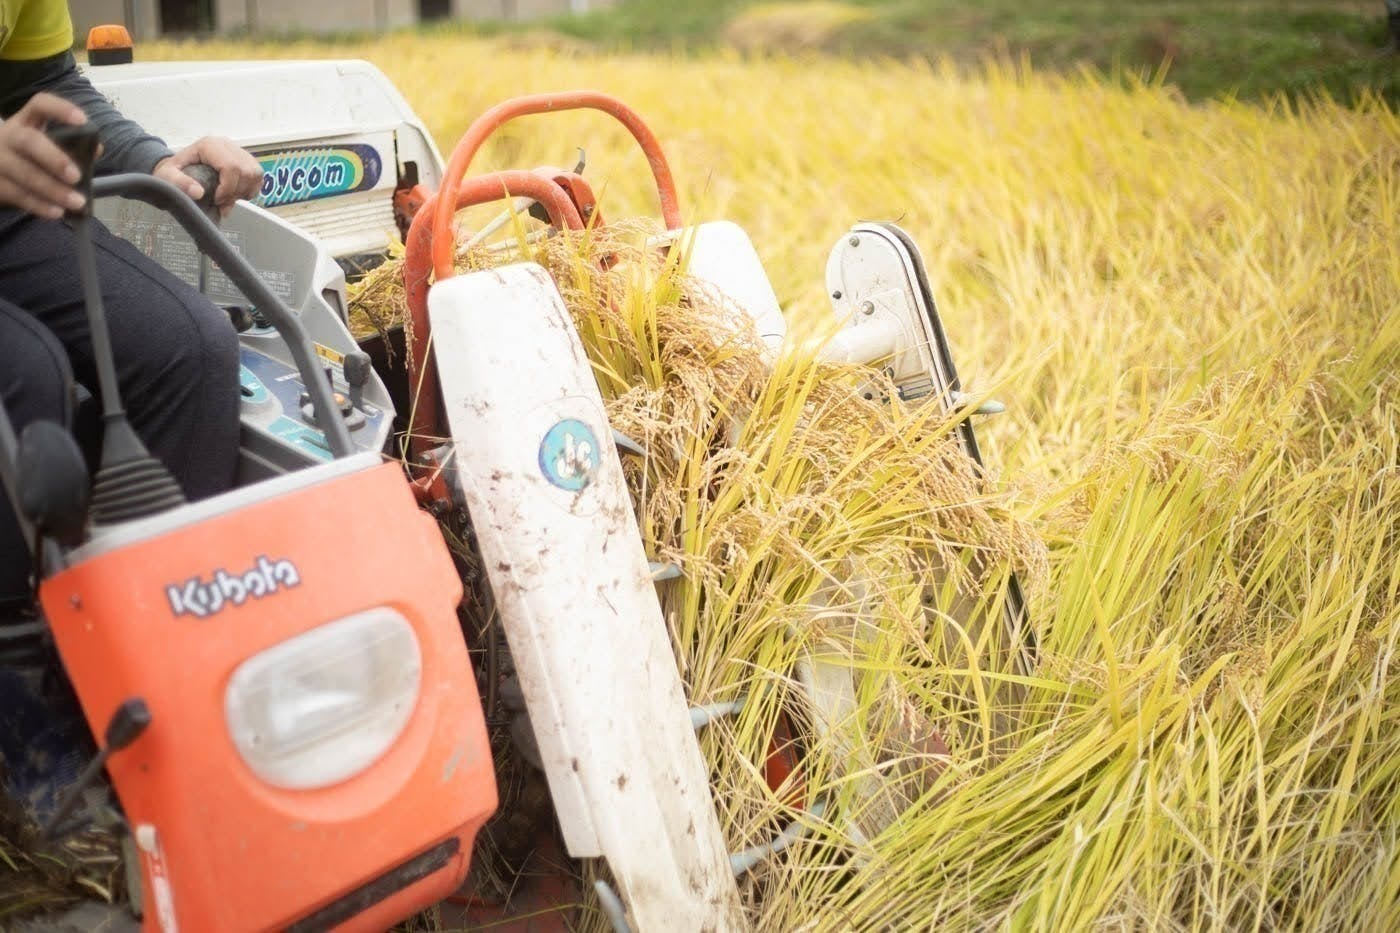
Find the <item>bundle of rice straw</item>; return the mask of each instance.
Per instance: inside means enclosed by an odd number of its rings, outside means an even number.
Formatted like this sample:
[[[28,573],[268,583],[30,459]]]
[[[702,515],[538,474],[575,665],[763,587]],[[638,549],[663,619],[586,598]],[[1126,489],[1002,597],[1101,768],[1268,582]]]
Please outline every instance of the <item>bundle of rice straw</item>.
[[[125,894],[120,850],[114,835],[99,829],[81,832],[54,844],[40,841],[37,827],[10,803],[0,798],[0,930],[8,930],[12,922],[63,910],[87,899],[110,903]]]
[[[461,271],[529,258],[551,270],[586,348],[613,427],[641,443],[648,456],[624,459],[647,554],[680,567],[683,576],[658,588],[682,677],[692,705],[744,701],[738,716],[718,722],[701,734],[720,817],[732,852],[761,843],[795,820],[806,829],[804,841],[762,864],[740,882],[753,919],[761,922],[794,872],[879,861],[881,839],[897,831],[901,821],[936,802],[975,763],[985,766],[1014,731],[1019,712],[1012,648],[1001,626],[980,623],[999,616],[1006,575],[1014,568],[1033,589],[1044,579],[1043,551],[959,448],[952,421],[936,398],[903,404],[873,369],[819,363],[819,340],[788,346],[770,363],[748,319],[686,273],[683,248],[666,254],[646,246],[646,226],[628,223],[582,233],[557,235],[523,248],[464,253]],[[388,263],[356,285],[352,320],[363,330],[389,327],[404,319],[400,264]],[[782,728],[791,728],[802,764],[787,784],[771,790],[761,767]],[[809,687],[813,668],[844,681],[848,699],[838,715],[813,705]]]

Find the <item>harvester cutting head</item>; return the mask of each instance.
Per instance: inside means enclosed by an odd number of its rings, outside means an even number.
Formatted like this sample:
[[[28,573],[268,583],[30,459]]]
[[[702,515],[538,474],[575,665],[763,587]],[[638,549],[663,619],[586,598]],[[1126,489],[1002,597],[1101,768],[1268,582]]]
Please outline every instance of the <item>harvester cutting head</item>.
[[[737,930],[747,925],[737,878],[826,820],[855,844],[879,835],[902,805],[859,776],[885,767],[880,748],[852,749],[843,765],[863,800],[845,808],[806,777],[805,750],[861,713],[853,658],[806,646],[782,677],[798,699],[763,740],[756,767],[793,817],[731,847],[722,828],[696,730],[751,709],[752,695],[693,703],[656,586],[693,586],[680,562],[647,552],[623,458],[654,454],[615,430],[577,319],[548,270],[528,260],[459,275],[458,211],[508,197],[555,230],[598,230],[604,214],[578,168],[467,174],[482,143],[507,119],[568,109],[597,109],[619,121],[643,149],[657,192],[663,228],[644,245],[727,311],[723,318],[773,373],[790,352],[782,310],[752,241],[732,222],[685,225],[669,166],[657,138],[632,109],[597,91],[524,97],[495,106],[469,128],[445,169],[421,124],[379,72],[361,62],[95,66],[91,78],[129,114],[177,145],[206,131],[227,134],[259,155],[265,170],[262,203],[237,206],[217,235],[144,181],[141,196],[175,210],[191,240],[149,205],[98,203],[102,220],[224,305],[243,323],[240,488],[224,497],[90,530],[75,549],[48,548],[42,606],[95,736],[139,697],[151,718],[107,763],[138,856],[149,929],[204,922],[220,927],[381,927],[445,895],[461,881],[476,830],[495,803],[495,787],[476,677],[493,720],[511,717],[523,760],[544,773],[565,850],[592,867],[598,903],[615,928]],[[981,462],[969,418],[977,406],[962,391],[917,250],[897,228],[858,224],[835,245],[826,280],[839,326],[820,354],[869,380],[869,398],[933,399],[956,419],[962,454]],[[373,368],[347,328],[346,276],[384,259],[395,225],[405,234],[406,329],[368,342]],[[1000,598],[958,605],[960,631],[991,628],[1024,671],[1034,652],[1014,576]],[[856,567],[806,594],[795,613],[840,620],[857,644],[871,626],[860,607],[869,582]],[[481,624],[478,656],[468,657],[456,614],[465,574]],[[944,739],[925,729],[912,745],[926,759],[947,755]],[[455,564],[417,501],[446,529],[458,555]],[[501,920],[477,900],[468,920]],[[397,339],[409,371],[390,364]],[[97,192],[130,193],[130,179]],[[745,412],[726,412],[737,433]]]
[[[732,879],[803,834],[798,823],[746,852],[726,853],[692,729],[739,711],[743,701],[689,709],[654,587],[681,569],[645,555],[614,431],[572,316],[548,271],[530,261],[459,275],[453,217],[463,208],[508,196],[536,201],[557,230],[600,224],[596,203],[582,178],[516,171],[465,177],[475,153],[498,126],[514,117],[584,108],[602,111],[621,122],[644,151],[655,182],[664,228],[648,245],[658,252],[681,250],[691,283],[738,314],[770,363],[781,353],[786,329],[777,298],[748,235],[731,222],[683,226],[670,169],[655,137],[631,109],[603,93],[576,92],[514,99],[491,109],[468,129],[446,169],[444,185],[413,220],[403,270],[410,322],[409,366],[418,394],[408,444],[419,452],[450,438],[452,470],[419,468],[420,495],[464,500],[533,725],[533,753],[547,774],[567,849],[574,857],[598,859],[619,890],[601,887],[602,898],[641,929],[667,928],[682,916],[696,929],[733,929],[743,921]],[[836,245],[827,269],[834,310],[844,327],[822,350],[828,360],[882,369],[903,400],[934,396],[955,417],[962,450],[981,467],[968,398],[962,392],[918,252],[902,231],[886,225],[859,225]],[[852,664],[813,654],[799,662],[793,678],[807,698],[800,721],[821,733],[843,728],[857,711]],[[969,630],[990,625],[1004,631],[998,641],[1024,671],[1034,657],[1020,592],[1013,576],[1006,597],[976,608],[988,617],[966,620]],[[846,822],[849,838],[863,841],[888,825],[898,811],[872,803]],[[776,741],[764,766],[775,790],[794,788],[792,744]],[[602,645],[627,645],[631,655],[623,665],[599,653]],[[920,746],[934,757],[948,750],[935,733]],[[808,795],[801,805],[816,816],[826,803]],[[881,763],[852,760],[851,772]],[[489,376],[510,371],[509,383]],[[646,454],[633,442],[621,449]]]

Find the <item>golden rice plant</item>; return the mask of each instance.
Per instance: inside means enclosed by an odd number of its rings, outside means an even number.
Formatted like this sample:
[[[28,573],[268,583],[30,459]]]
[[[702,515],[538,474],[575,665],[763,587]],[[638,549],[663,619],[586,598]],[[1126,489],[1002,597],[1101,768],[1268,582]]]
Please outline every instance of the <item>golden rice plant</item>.
[[[1058,928],[1392,929],[1400,924],[1400,691],[1392,670],[1400,636],[1400,122],[1381,101],[1187,105],[1166,82],[1038,75],[998,62],[969,75],[949,67],[817,59],[614,57],[445,37],[395,36],[352,47],[200,47],[198,54],[364,55],[388,71],[446,147],[489,104],[518,93],[592,84],[632,101],[667,143],[693,219],[733,218],[750,230],[797,333],[771,375],[686,296],[683,269],[636,262],[606,277],[578,259],[594,247],[553,241],[541,250],[570,299],[614,419],[659,451],[633,478],[648,544],[688,572],[660,591],[693,701],[750,697],[742,716],[705,734],[724,828],[737,849],[795,818],[812,832],[745,881],[751,917],[761,929]],[[982,427],[994,476],[984,487],[948,452],[946,421],[924,409],[862,405],[847,392],[853,375],[820,367],[803,340],[822,334],[824,252],[851,220],[895,219],[921,243],[962,368],[975,390],[1004,398],[1009,414]],[[809,781],[832,809],[803,815],[765,788],[756,764],[802,652],[830,650],[860,667],[860,715],[812,758]],[[921,583],[970,546],[1028,575],[1041,661],[1027,677],[1007,671],[975,636],[950,639],[945,615],[958,594]],[[560,162],[584,145],[609,218],[651,212],[645,168],[627,140],[598,118],[567,116],[512,125],[476,169]],[[846,831],[877,773],[902,807],[898,819],[860,843]],[[872,630],[838,623],[856,606],[880,621]],[[927,728],[947,737],[946,757],[916,739]]]

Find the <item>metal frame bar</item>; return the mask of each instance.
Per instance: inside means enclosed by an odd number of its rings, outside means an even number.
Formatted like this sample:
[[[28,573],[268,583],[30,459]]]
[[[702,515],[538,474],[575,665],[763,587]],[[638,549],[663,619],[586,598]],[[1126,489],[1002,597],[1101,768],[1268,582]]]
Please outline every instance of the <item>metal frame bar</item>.
[[[311,399],[318,426],[324,431],[331,450],[338,457],[350,456],[354,451],[349,431],[340,415],[330,386],[320,370],[313,344],[294,313],[272,291],[252,267],[232,246],[192,200],[168,182],[150,175],[130,173],[94,179],[92,189],[93,198],[120,197],[141,201],[166,212],[192,237],[200,251],[209,257],[273,324],[288,345]]]

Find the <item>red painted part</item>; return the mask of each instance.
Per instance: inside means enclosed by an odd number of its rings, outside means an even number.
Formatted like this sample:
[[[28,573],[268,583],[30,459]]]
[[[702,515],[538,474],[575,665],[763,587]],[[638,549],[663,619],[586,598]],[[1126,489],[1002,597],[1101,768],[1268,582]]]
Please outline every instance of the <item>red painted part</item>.
[[[419,474],[409,481],[418,505],[438,514],[439,510],[450,506],[452,494],[443,470],[435,464],[419,464]]]
[[[522,116],[580,109],[595,109],[614,117],[626,127],[643,150],[653,174],[664,220],[668,229],[679,229],[682,225],[673,177],[659,142],[637,113],[615,97],[599,92],[586,90],[560,93],[523,96],[496,105],[473,122],[455,147],[446,170],[441,195],[433,212],[432,229],[432,264],[438,282],[454,275],[454,245],[451,226],[459,191],[471,162],[487,138],[504,123]]]
[[[779,714],[762,769],[765,780],[771,790],[778,793],[791,778],[783,800],[786,805],[804,810],[808,804],[805,781],[800,771],[801,755],[790,721],[786,714]]]
[[[396,188],[393,197],[393,209],[395,221],[401,237],[406,238],[413,219],[431,197],[431,192],[423,184],[416,184],[410,187]]]
[[[495,777],[478,692],[456,612],[463,588],[434,521],[415,506],[398,464],[386,463],[279,496],[263,499],[78,562],[43,582],[39,595],[66,668],[93,733],[101,737],[114,710],[129,697],[143,697],[153,717],[147,730],[106,765],[128,821],[155,846],[143,850],[145,904],[167,903],[181,930],[282,929],[454,836],[459,847],[444,867],[380,902],[336,929],[379,931],[452,893],[465,877],[475,834],[497,804]],[[253,773],[235,746],[226,721],[226,689],[233,672],[247,659],[315,627],[379,606],[390,606],[409,622],[421,648],[421,691],[410,719],[395,743],[364,771],[329,786],[295,791],[272,786]],[[343,512],[350,502],[374,520],[341,523],[332,547],[324,535],[326,518]],[[157,929],[159,910],[146,911],[146,930]],[[214,610],[209,591],[232,594]],[[197,602],[203,617],[184,607]]]
[[[408,235],[403,270],[409,316],[407,356],[410,392],[413,401],[409,437],[410,467],[418,477],[434,468],[421,463],[421,454],[440,442],[444,432],[439,420],[440,398],[434,358],[428,353],[430,329],[427,300],[436,241],[431,220],[446,194],[440,192],[428,200],[415,216]],[[584,224],[568,194],[550,179],[529,171],[513,170],[478,176],[460,182],[452,196],[454,200],[449,216],[465,208],[510,197],[528,196],[544,205],[554,227],[581,230]],[[455,248],[448,235],[449,252]]]

